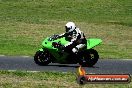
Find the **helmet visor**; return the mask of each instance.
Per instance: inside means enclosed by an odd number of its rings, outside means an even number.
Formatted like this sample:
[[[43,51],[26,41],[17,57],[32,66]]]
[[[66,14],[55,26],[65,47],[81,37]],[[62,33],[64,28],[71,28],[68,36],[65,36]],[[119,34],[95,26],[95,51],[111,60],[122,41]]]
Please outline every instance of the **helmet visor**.
[[[68,31],[72,28],[70,28],[66,26],[65,25],[66,32],[70,32]]]

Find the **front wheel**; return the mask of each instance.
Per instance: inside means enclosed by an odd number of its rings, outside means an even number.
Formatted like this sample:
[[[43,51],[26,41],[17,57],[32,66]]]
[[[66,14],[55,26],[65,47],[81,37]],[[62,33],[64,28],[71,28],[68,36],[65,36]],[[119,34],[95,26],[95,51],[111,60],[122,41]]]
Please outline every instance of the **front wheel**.
[[[51,61],[50,55],[48,51],[37,51],[34,57],[34,59],[35,63],[41,66],[48,65]]]
[[[96,64],[99,58],[98,52],[97,51],[93,49],[88,49],[90,50],[87,50],[81,53],[81,58],[80,56],[79,64],[82,66],[91,67]]]

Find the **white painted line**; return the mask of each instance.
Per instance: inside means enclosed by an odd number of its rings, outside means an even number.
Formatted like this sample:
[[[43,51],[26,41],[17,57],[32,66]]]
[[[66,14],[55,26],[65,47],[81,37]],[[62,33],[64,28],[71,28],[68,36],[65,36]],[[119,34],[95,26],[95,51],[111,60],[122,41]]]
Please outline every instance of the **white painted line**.
[[[65,74],[65,73],[69,73],[67,72],[61,72]]]
[[[25,71],[28,72],[35,73],[40,72],[42,71]]]
[[[34,73],[39,72],[41,71],[27,71],[15,70],[8,70],[6,71],[14,72],[18,71],[25,72],[29,72]]]
[[[89,74],[97,74],[95,73],[86,73]]]
[[[119,59],[121,60],[132,61],[132,59]]]
[[[33,56],[8,56],[7,54],[7,57],[21,57],[28,58]],[[6,55],[0,55],[0,57],[6,57]]]
[[[27,58],[32,56],[19,56],[22,57]]]
[[[99,59],[102,60],[128,60],[129,61],[130,60],[131,62],[132,59]],[[32,57],[34,56],[14,56],[17,57],[22,57],[27,58]],[[6,57],[6,55],[0,55],[0,57]],[[12,56],[11,55],[11,57],[12,57]]]
[[[4,57],[6,55],[0,55],[0,57]]]
[[[23,70],[21,71],[21,70],[6,70],[10,72],[16,72],[16,71],[20,71],[20,72],[30,72],[30,73],[45,72],[45,71],[25,71]],[[65,74],[69,72],[60,72]],[[53,73],[57,71],[49,71],[49,72],[53,72]],[[47,72],[47,71],[46,71]]]
[[[14,72],[17,70],[8,70],[6,71]]]

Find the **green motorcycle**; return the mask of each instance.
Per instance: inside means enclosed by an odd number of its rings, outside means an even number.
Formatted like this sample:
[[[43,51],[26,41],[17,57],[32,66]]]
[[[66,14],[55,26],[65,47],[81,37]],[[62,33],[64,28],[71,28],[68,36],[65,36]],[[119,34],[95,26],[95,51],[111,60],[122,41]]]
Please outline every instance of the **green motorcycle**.
[[[95,38],[91,39],[87,39],[87,44],[86,48],[79,50],[80,51],[76,54],[74,54],[70,52],[65,51],[62,47],[63,46],[69,42],[65,37],[61,38],[57,38],[58,35],[53,35],[51,36],[46,38],[42,43],[42,45],[43,47],[37,51],[34,57],[34,60],[36,64],[43,66],[50,64],[48,63],[53,63],[70,64],[75,64],[79,63],[82,66],[88,66],[90,67],[96,64],[99,58],[98,52],[95,50],[93,48],[101,43],[102,41],[101,39],[97,39]]]

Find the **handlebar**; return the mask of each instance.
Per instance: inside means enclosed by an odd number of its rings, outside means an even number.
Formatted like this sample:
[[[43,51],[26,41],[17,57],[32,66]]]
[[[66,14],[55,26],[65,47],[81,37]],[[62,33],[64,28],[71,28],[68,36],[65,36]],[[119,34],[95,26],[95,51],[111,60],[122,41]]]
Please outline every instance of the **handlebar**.
[[[55,34],[51,36],[50,36],[48,40],[51,41],[56,40],[57,39],[59,35],[55,35]]]

